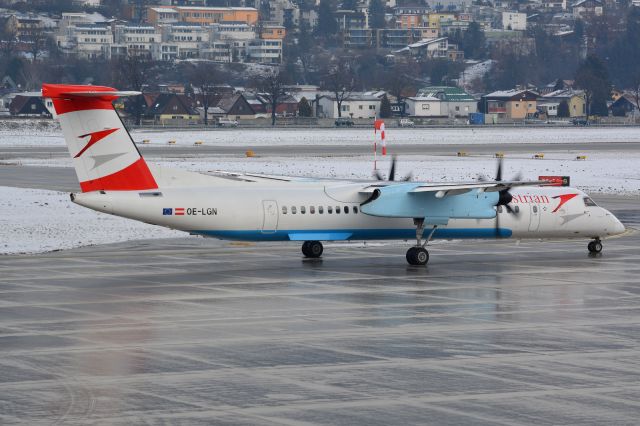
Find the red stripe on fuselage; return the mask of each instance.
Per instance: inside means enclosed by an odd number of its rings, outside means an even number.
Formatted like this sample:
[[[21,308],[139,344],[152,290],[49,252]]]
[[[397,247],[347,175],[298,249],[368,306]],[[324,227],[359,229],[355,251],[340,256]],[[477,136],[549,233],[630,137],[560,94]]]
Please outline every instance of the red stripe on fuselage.
[[[157,184],[143,158],[139,159],[125,168],[113,174],[91,180],[80,182],[80,187],[83,192],[87,192],[99,190],[137,190],[154,189],[158,188]]]

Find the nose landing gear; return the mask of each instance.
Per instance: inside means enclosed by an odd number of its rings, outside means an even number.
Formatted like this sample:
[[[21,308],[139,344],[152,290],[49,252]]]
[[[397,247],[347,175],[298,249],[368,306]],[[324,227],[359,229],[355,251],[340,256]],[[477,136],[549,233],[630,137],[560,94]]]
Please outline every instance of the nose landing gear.
[[[603,248],[603,246],[600,239],[599,238],[595,238],[594,240],[588,243],[588,251],[593,254],[596,254],[601,252]]]
[[[302,246],[302,252],[306,258],[318,258],[322,255],[323,251],[323,246],[321,242],[317,241],[305,241]]]

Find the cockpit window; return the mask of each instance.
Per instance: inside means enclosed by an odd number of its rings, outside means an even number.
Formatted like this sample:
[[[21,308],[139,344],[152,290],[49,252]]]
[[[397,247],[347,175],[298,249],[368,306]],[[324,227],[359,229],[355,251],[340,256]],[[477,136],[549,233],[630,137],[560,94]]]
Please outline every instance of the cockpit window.
[[[585,206],[597,206],[597,205],[592,199],[588,197],[585,197],[583,198]]]

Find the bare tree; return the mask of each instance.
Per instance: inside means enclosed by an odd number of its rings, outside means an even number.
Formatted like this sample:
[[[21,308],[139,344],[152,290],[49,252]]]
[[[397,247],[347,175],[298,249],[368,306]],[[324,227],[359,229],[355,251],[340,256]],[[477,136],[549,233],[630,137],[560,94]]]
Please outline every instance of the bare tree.
[[[336,101],[338,109],[338,116],[342,117],[342,103],[350,97],[356,85],[353,67],[346,61],[339,61],[328,67],[328,68],[324,73],[323,84],[324,88],[332,92]]]
[[[192,86],[197,89],[196,98],[201,103],[204,113],[204,122],[205,126],[208,125],[208,112],[211,107],[215,106],[216,101],[219,97],[218,91],[216,89],[215,85],[221,81],[218,70],[213,64],[203,63],[196,63],[188,72],[188,79]]]
[[[144,86],[149,84],[153,78],[155,71],[153,62],[147,56],[127,56],[116,60],[113,64],[113,82],[117,88],[142,92]],[[141,95],[132,98],[132,103],[134,119],[136,125],[140,125],[145,106],[145,98]]]
[[[34,62],[37,60],[38,56],[42,55],[44,49],[45,49],[48,37],[43,28],[35,28],[30,31],[30,33],[28,38],[30,47],[29,51],[32,56]]]
[[[18,41],[17,37],[17,33],[16,28],[9,24],[8,18],[0,21],[0,49],[4,57],[8,58],[12,57],[17,48]]]
[[[269,104],[271,109],[271,116],[272,126],[274,126],[276,121],[276,114],[277,106],[282,103],[287,94],[285,90],[285,80],[284,76],[279,69],[274,69],[273,71],[259,78],[256,85],[261,96],[265,98]]]
[[[415,68],[418,66],[413,63],[406,64],[398,64],[386,75],[386,88],[391,95],[396,98],[396,103],[402,106],[406,91],[415,87]],[[401,110],[401,115],[404,115],[404,106]]]
[[[640,115],[640,72],[636,72],[632,80],[632,85],[631,94],[632,94],[636,109],[636,113]]]

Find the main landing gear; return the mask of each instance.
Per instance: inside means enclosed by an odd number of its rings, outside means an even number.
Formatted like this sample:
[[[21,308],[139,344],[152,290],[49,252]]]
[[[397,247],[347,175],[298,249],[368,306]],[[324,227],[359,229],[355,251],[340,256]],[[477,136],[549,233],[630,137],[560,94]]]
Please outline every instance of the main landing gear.
[[[597,254],[601,252],[603,248],[603,246],[600,239],[599,238],[595,238],[594,240],[588,243],[588,249],[591,254]]]
[[[322,255],[323,251],[323,246],[321,242],[317,241],[305,241],[302,246],[302,252],[306,258],[318,258]]]
[[[430,233],[423,244],[422,239],[424,229],[424,219],[414,219],[414,223],[416,226],[416,246],[409,248],[406,254],[407,261],[410,265],[421,266],[426,265],[429,259],[429,254],[425,247],[431,239],[438,225],[434,225]]]

